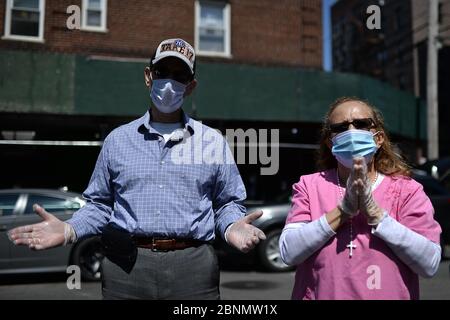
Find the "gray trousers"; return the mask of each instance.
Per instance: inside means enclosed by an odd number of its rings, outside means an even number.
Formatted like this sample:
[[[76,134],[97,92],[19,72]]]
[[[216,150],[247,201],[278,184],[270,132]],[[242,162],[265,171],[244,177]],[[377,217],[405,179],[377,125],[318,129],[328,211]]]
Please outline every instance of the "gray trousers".
[[[200,246],[165,252],[154,252],[149,249],[139,248],[135,265],[129,274],[106,258],[102,261],[102,293],[104,299],[169,299],[216,300],[220,299],[219,287],[220,275],[217,256],[211,244],[204,244]]]

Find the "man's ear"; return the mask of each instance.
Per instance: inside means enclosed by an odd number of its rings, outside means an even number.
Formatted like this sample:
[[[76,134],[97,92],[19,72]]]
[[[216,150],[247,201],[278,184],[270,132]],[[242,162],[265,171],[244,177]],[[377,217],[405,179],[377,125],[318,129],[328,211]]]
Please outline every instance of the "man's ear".
[[[149,67],[146,67],[144,70],[144,77],[145,85],[150,88],[152,84],[152,78],[151,71]]]
[[[184,97],[188,96],[193,92],[197,85],[197,80],[195,79],[193,79],[187,86],[185,90]]]
[[[332,143],[330,138],[326,139],[326,142],[325,142],[327,146],[331,151],[332,147]]]

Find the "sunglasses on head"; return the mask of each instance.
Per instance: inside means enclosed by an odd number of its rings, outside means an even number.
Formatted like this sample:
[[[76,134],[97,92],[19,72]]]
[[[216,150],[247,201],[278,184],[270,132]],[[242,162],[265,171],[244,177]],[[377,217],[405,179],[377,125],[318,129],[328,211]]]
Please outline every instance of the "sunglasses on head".
[[[360,119],[355,119],[351,121],[346,121],[338,123],[330,124],[329,125],[330,131],[333,133],[340,133],[348,130],[348,129],[351,123],[356,129],[363,130],[369,130],[375,126],[373,119],[369,118],[362,118]]]

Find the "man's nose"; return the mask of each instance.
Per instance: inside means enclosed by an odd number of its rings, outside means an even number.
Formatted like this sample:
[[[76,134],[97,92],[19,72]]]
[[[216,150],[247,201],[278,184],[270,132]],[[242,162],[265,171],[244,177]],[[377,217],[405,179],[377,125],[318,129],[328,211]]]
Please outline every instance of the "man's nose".
[[[352,122],[351,125],[350,123],[347,130],[356,129],[356,128],[353,124]]]

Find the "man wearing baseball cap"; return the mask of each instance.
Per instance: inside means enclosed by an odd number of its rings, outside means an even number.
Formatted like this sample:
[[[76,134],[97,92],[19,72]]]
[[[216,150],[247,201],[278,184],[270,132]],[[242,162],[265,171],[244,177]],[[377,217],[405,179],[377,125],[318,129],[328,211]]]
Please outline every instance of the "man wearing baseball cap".
[[[245,188],[227,143],[221,134],[191,118],[181,109],[185,97],[191,94],[197,85],[195,77],[195,52],[192,46],[182,39],[168,39],[160,43],[144,73],[151,100],[150,109],[140,118],[114,130],[106,137],[89,184],[83,195],[88,203],[75,213],[72,218],[63,223],[37,204],[34,210],[44,219],[41,223],[19,227],[8,232],[10,238],[16,245],[26,245],[35,250],[41,250],[77,242],[86,237],[101,234],[106,254],[102,268],[102,292],[105,299],[219,299],[219,270],[216,255],[211,244],[216,231],[231,245],[244,252],[251,250],[266,235],[250,223],[262,215],[261,211],[245,215],[245,208],[242,203],[246,196]],[[204,155],[212,140],[216,141],[215,146],[222,146],[218,153],[228,160],[203,163],[185,161]],[[184,161],[175,161],[180,150],[184,150]]]

